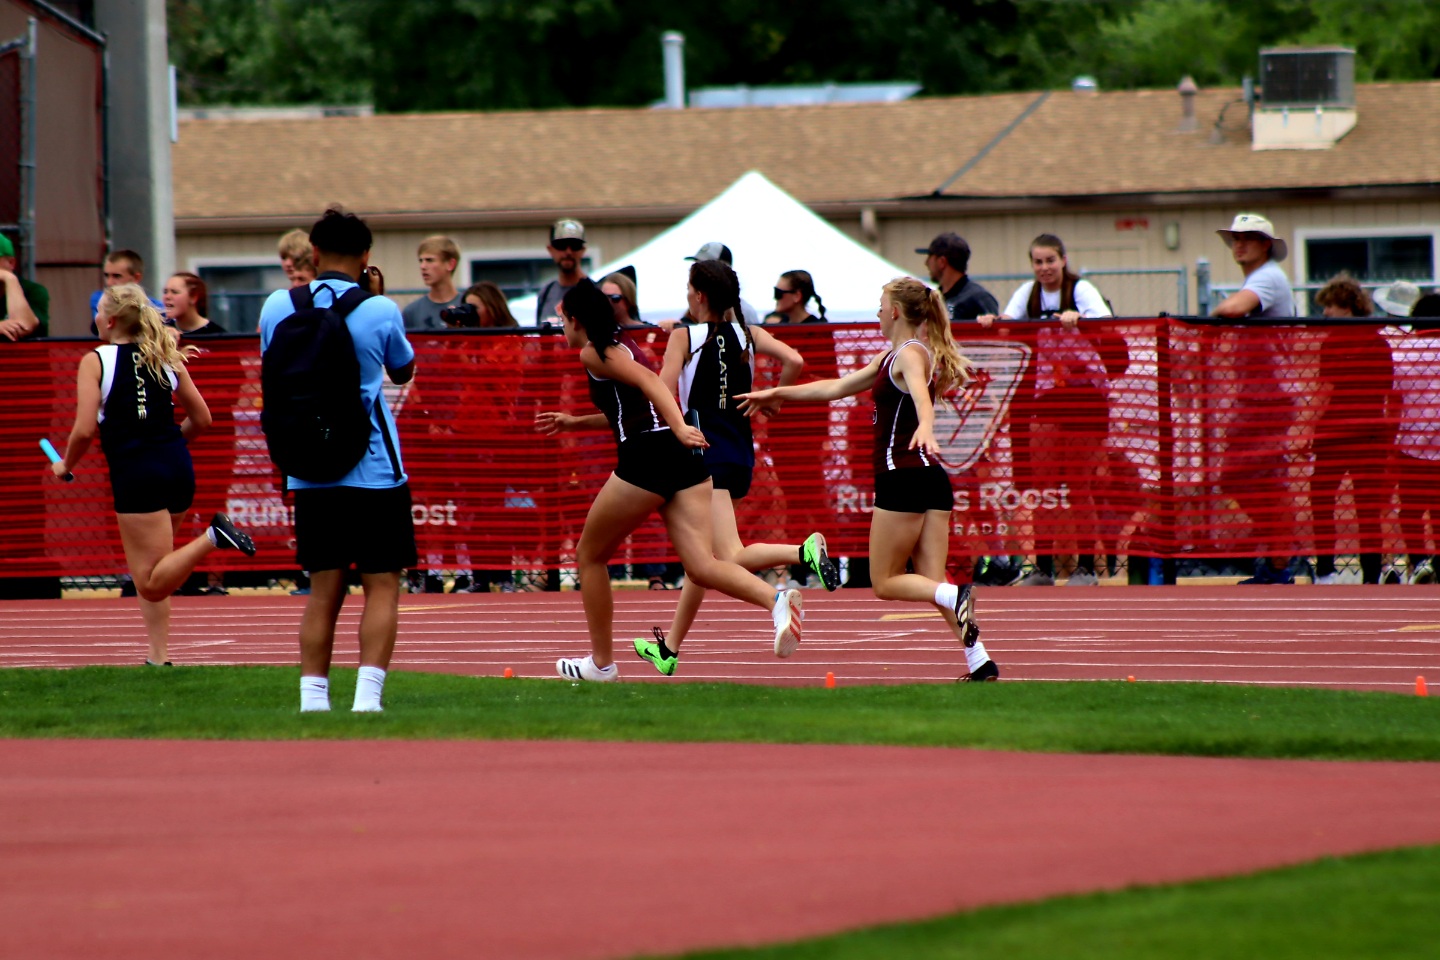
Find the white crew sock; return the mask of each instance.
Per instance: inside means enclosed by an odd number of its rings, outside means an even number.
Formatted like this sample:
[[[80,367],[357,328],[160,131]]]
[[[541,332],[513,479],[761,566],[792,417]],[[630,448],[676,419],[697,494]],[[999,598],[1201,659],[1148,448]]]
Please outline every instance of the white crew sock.
[[[362,665],[358,670],[354,704],[351,712],[382,712],[381,698],[386,675],[386,671],[381,668]]]
[[[205,533],[206,536],[212,546],[219,547],[214,527],[212,526],[207,526]]]
[[[324,677],[302,676],[300,680],[301,706],[301,712],[324,711],[330,711],[330,706],[328,692],[328,678]]]
[[[982,642],[977,639],[973,645],[964,649],[968,670],[972,673],[990,659]]]
[[[959,588],[954,584],[946,582],[937,585],[934,596],[934,602],[945,609],[953,611],[958,600]]]

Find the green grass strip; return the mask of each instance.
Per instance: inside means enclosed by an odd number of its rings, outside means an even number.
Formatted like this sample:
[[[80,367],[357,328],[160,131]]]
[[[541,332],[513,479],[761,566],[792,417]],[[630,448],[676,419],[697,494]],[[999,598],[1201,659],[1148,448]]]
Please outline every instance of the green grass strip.
[[[825,688],[693,683],[571,684],[556,680],[482,678],[397,671],[387,679],[384,715],[358,716],[349,713],[355,671],[337,669],[332,680],[332,714],[299,715],[297,667],[90,667],[70,670],[0,669],[0,737],[240,739],[561,739],[910,745],[1064,752],[1380,760],[1440,760],[1440,698],[1293,688],[1116,682],[949,684]]]
[[[1424,847],[1342,858],[1329,858],[1300,866],[1222,880],[1139,888],[978,910],[918,923],[885,926],[813,940],[758,948],[688,953],[689,960],[892,960],[1091,960],[1212,960],[1216,958],[1263,958],[1267,960],[1430,958],[1436,955],[1435,903],[1440,902],[1440,847]]]

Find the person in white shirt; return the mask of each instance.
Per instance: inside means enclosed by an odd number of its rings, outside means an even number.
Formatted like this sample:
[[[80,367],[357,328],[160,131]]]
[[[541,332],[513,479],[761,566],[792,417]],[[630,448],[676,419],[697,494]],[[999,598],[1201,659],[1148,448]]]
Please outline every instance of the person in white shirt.
[[[989,328],[998,320],[1059,320],[1060,329],[1044,329],[1037,333],[1032,413],[1026,430],[1022,429],[1031,485],[1042,487],[1068,485],[1068,506],[1055,521],[1037,515],[1035,571],[1019,582],[1023,585],[1054,585],[1054,549],[1060,542],[1073,542],[1078,555],[1076,566],[1067,583],[1074,586],[1097,584],[1095,549],[1100,525],[1097,502],[1102,477],[1107,475],[1106,441],[1108,436],[1110,373],[1098,343],[1077,329],[1079,319],[1113,316],[1109,306],[1095,286],[1070,270],[1063,241],[1052,234],[1041,234],[1030,243],[1029,256],[1035,279],[1017,289],[1002,314],[978,316],[977,324]],[[1022,483],[1017,469],[1017,487]]]

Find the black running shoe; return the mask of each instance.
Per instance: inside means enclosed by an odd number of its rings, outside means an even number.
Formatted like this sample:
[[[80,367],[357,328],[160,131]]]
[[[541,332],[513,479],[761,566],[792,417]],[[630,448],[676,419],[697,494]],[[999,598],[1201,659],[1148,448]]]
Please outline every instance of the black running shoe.
[[[973,647],[980,637],[980,626],[972,620],[965,629],[963,645],[967,648]]]
[[[1000,673],[998,667],[993,660],[988,660],[975,670],[959,678],[957,682],[991,682],[1000,680]]]
[[[222,513],[217,513],[212,517],[210,528],[214,533],[214,538],[217,546],[239,550],[247,556],[252,557],[256,554],[256,548],[253,541],[249,536],[238,530],[226,515]]]

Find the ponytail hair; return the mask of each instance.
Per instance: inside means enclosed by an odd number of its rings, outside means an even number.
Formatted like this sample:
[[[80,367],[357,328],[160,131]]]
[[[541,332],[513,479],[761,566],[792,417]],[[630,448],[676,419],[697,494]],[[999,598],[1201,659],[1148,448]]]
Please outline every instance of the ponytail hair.
[[[781,274],[781,279],[789,281],[802,298],[801,305],[807,304],[812,298],[816,303],[820,320],[827,321],[826,309],[821,298],[816,291],[812,276],[805,270],[792,270]]]
[[[935,365],[934,373],[937,395],[943,395],[955,388],[965,385],[970,379],[973,364],[961,354],[953,336],[948,309],[940,292],[913,278],[901,277],[886,284],[883,290],[905,321],[919,328],[917,338],[923,340],[931,350]]]
[[[603,363],[607,348],[618,345],[620,329],[609,299],[591,279],[583,278],[566,293],[560,304],[566,316],[580,324]]]
[[[101,306],[106,316],[115,320],[118,328],[135,343],[142,365],[160,382],[166,381],[166,369],[174,369],[199,352],[193,344],[180,348],[174,333],[164,325],[162,317],[138,284],[122,284],[106,289],[101,300]]]
[[[720,260],[702,260],[693,262],[689,276],[689,282],[696,292],[705,296],[708,309],[711,315],[711,324],[723,323],[730,317],[741,324],[746,338],[746,349],[753,352],[753,338],[746,323],[741,303],[740,285],[738,276],[730,265]],[[715,337],[713,324],[710,334],[702,345],[688,352],[692,357]]]

